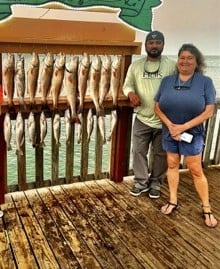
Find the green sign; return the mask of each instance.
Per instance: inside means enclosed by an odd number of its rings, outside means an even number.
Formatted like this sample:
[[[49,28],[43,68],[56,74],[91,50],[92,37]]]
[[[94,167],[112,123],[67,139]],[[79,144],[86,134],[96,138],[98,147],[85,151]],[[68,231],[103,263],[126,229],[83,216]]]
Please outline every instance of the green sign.
[[[120,9],[119,15],[118,15],[121,20],[133,27],[145,31],[151,31],[152,21],[152,9],[159,6],[162,2],[159,0],[101,0],[56,0],[55,2],[58,3],[63,4],[69,7],[78,9],[82,8],[97,7],[104,7],[115,8]],[[54,1],[50,1],[40,0],[36,1],[32,0],[0,0],[0,20],[8,18],[12,13],[11,6],[15,4],[37,6],[41,6],[49,3],[53,3]]]

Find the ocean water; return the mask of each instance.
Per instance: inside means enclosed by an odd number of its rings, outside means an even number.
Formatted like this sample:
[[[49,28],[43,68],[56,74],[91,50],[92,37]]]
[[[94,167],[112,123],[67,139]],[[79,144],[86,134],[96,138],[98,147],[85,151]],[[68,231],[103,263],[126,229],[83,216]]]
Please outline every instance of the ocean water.
[[[211,77],[216,88],[217,98],[220,98],[220,56],[205,56],[207,65],[206,74]],[[8,152],[8,156],[7,175],[8,185],[17,184],[17,156],[15,152],[14,136],[12,139],[12,144],[13,150]],[[51,122],[48,118],[47,122],[48,124],[48,133],[45,140],[46,146],[44,149],[44,179],[51,179],[51,149],[50,145],[51,141]],[[35,157],[34,150],[31,145],[28,141],[28,137],[26,135],[26,166],[27,164],[26,172],[27,182],[31,182],[34,181],[35,173]],[[66,146],[66,140],[64,118],[61,121],[61,136],[60,138],[61,146],[59,149],[59,176],[64,178],[65,172],[65,158],[61,158],[65,156]],[[94,128],[91,138],[89,153],[89,169],[88,173],[94,173],[94,169],[95,165],[94,161],[95,151],[95,136],[96,128]],[[79,175],[80,171],[80,160],[81,144],[78,144],[75,142],[74,163],[74,175]],[[109,163],[110,143],[106,143],[103,147],[103,171],[108,171]],[[105,118],[106,130],[106,134],[108,134],[110,130],[110,117],[107,115]],[[220,118],[220,111],[218,111],[218,123]],[[175,60],[176,60],[176,56],[169,56]],[[138,56],[134,56],[133,60],[137,59]],[[217,131],[217,125],[214,132],[215,134]],[[77,131],[77,124],[75,130]],[[77,140],[77,137],[75,137],[75,141]]]

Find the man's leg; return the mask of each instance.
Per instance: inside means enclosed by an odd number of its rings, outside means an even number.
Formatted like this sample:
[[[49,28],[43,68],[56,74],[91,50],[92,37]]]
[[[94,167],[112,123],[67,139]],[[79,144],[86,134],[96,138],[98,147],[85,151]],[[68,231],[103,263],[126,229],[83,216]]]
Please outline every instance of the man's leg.
[[[149,179],[148,172],[149,174],[147,154],[152,135],[151,128],[147,126],[141,122],[136,118],[133,127],[133,167],[135,184],[130,192],[132,195],[137,196],[141,194],[143,192],[145,192],[149,190]]]
[[[162,130],[160,129],[154,129],[151,150],[152,148],[152,155],[151,153],[152,159],[152,168],[150,178],[150,185],[151,189],[149,193],[149,197],[152,198],[159,198],[160,196],[160,188],[164,177],[165,177],[167,169],[167,163],[166,152],[163,150],[162,145]]]

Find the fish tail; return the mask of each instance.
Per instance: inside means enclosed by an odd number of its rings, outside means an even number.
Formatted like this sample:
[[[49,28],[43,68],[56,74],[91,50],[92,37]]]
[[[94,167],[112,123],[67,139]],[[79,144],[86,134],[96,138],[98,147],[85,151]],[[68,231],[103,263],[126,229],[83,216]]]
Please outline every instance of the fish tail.
[[[42,110],[48,110],[49,108],[47,101],[44,103],[42,103]]]
[[[20,106],[20,111],[25,111],[26,110],[26,106],[24,102],[22,103],[20,103],[19,108]]]
[[[79,105],[77,112],[77,114],[81,114],[83,111],[83,105]]]
[[[43,148],[47,145],[43,142],[40,142],[39,147],[41,148]]]
[[[115,103],[113,103],[112,110],[116,110],[117,108],[117,102]]]
[[[97,111],[96,114],[97,118],[100,116],[105,116],[105,112],[104,109],[101,109]]]
[[[107,137],[107,141],[110,142],[111,140],[111,136],[112,138],[111,134]]]
[[[7,147],[7,150],[10,151],[12,150],[12,147],[10,143]]]
[[[23,156],[24,155],[22,150],[21,149],[17,149],[16,151],[16,155]]]

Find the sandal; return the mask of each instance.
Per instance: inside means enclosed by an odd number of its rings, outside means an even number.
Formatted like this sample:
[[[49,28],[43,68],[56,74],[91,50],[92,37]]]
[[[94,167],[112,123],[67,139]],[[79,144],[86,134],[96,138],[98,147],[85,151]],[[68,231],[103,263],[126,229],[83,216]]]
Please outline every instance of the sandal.
[[[211,211],[211,209],[209,212],[205,212],[204,209],[202,213],[204,220],[205,218],[205,225],[210,228],[214,228],[216,227],[218,223],[213,214]],[[206,206],[202,205],[203,208],[211,208],[210,206]]]
[[[165,206],[161,207],[161,212],[166,215],[169,215],[170,214],[178,208],[180,206],[177,204],[173,204],[175,203],[168,202]]]

